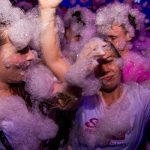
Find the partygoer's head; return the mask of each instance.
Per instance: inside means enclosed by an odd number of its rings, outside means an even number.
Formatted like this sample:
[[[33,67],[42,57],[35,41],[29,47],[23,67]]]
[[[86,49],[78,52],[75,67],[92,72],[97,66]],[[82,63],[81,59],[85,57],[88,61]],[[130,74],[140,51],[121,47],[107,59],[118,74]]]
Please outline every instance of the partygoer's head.
[[[34,53],[31,51],[29,46],[28,45],[22,49],[17,49],[13,43],[9,38],[8,33],[8,29],[9,27],[2,25],[1,26],[0,31],[1,29],[0,36],[0,73],[0,77],[1,81],[0,82],[9,83],[19,82],[24,80],[25,79],[25,75],[27,70],[30,65],[30,63],[35,57]]]
[[[78,41],[82,39],[83,38],[82,36],[82,32],[87,26],[92,25],[93,25],[95,21],[95,17],[94,13],[93,13],[88,9],[84,7],[83,7],[78,6],[74,7],[68,10],[64,18],[64,20],[66,31],[66,39],[72,41]]]
[[[110,92],[114,90],[119,86],[122,81],[122,68],[121,70],[123,63],[120,55],[113,45],[111,43],[107,43],[107,47],[105,47],[105,53],[99,61],[98,59],[99,64],[96,68],[95,70],[95,74],[96,78],[98,78],[101,82],[101,90],[106,92]]]
[[[77,56],[80,52],[84,44],[86,44],[89,40],[91,38],[95,36],[96,34],[96,27],[92,25],[95,24],[95,14],[93,13],[88,9],[84,7],[81,7],[77,6],[70,9],[69,9],[64,18],[65,32],[65,37],[63,46],[64,51],[63,52],[64,56],[69,59],[70,62],[73,63],[76,61]]]
[[[101,8],[97,11],[96,22],[97,27],[97,31],[100,35],[104,35],[107,39],[109,41],[114,45],[121,55],[125,50],[129,50],[130,48],[130,41],[134,38],[136,34],[142,27],[144,23],[145,16],[136,9],[132,9],[129,5],[118,3],[112,3],[114,4],[110,4],[105,7]]]

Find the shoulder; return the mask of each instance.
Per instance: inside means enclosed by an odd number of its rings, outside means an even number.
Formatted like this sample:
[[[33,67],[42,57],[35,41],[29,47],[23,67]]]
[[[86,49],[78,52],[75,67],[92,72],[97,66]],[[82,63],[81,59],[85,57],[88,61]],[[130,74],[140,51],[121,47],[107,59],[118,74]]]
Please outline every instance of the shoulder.
[[[136,91],[134,92],[138,91],[142,92],[145,91],[149,92],[150,90],[141,84],[140,84],[136,82],[132,81],[124,84],[127,89],[132,92],[133,92]]]
[[[132,96],[134,100],[135,98],[136,102],[137,104],[138,102],[142,105],[145,103],[150,102],[149,98],[150,100],[150,90],[147,88],[146,88],[138,83],[136,82],[131,82],[126,84],[125,85],[126,89],[127,87],[127,92],[131,98]]]

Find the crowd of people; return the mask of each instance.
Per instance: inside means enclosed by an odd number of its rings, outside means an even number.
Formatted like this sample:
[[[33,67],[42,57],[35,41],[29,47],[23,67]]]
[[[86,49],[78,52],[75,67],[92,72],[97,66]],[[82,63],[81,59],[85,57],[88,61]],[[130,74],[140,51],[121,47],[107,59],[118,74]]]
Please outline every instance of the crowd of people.
[[[0,10],[0,150],[105,150],[149,150],[149,135],[145,133],[149,131],[150,105],[150,45],[149,28],[144,24],[148,23],[146,16],[142,13],[140,8],[135,8],[130,0],[122,3],[117,0],[105,5],[101,4],[96,13],[85,7],[77,6],[68,9],[65,14],[60,15],[58,8],[62,0],[39,0],[37,6],[31,5],[27,2],[19,3],[12,3],[8,0],[0,0],[0,5],[3,6]],[[76,2],[72,1],[72,4]]]

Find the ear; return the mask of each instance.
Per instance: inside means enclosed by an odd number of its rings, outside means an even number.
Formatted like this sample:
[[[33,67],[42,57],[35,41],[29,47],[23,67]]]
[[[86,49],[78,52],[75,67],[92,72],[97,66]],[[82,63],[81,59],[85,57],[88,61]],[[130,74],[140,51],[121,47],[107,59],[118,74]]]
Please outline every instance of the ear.
[[[132,37],[128,34],[130,33],[126,33],[126,38],[128,41],[132,40]]]

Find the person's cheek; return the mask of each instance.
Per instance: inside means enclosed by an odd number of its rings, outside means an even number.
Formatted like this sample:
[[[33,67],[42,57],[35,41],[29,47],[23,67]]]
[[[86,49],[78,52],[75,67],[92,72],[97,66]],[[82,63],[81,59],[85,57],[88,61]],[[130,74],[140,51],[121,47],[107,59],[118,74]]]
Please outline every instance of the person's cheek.
[[[25,56],[22,56],[18,55],[12,58],[14,59],[10,60],[8,61],[10,62],[8,62],[10,66],[15,66],[20,68],[26,61]]]

